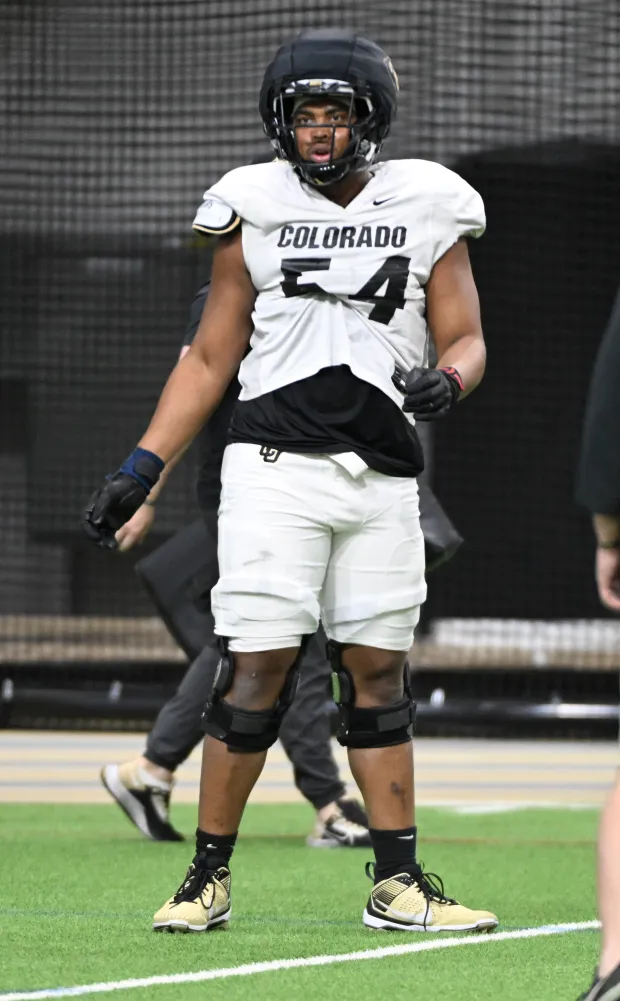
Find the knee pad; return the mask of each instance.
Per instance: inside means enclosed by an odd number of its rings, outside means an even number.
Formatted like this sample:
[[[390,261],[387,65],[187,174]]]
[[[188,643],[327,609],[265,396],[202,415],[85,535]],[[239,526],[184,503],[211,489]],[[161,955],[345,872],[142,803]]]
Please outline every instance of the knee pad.
[[[402,699],[389,705],[366,708],[358,708],[355,704],[355,690],[352,675],[342,664],[341,645],[331,640],[327,644],[327,650],[332,670],[333,696],[339,710],[339,723],[336,735],[339,742],[342,746],[353,748],[365,748],[393,746],[411,741],[414,730],[416,707],[412,697],[409,668],[406,662],[404,669],[404,693]]]
[[[255,711],[236,706],[223,698],[232,686],[235,671],[234,656],[228,650],[228,640],[220,639],[220,658],[211,695],[204,709],[201,724],[205,733],[227,744],[231,751],[251,753],[266,750],[274,744],[278,736],[282,719],[293,700],[298,686],[301,659],[305,648],[305,641],[301,646],[298,654],[288,671],[282,691],[275,706],[269,709]]]

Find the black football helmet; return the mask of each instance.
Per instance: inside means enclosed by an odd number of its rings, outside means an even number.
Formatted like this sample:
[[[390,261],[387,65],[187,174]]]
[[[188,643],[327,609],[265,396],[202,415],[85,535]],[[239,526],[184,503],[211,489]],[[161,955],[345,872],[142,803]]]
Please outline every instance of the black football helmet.
[[[349,30],[333,29],[307,29],[280,47],[265,73],[260,95],[259,106],[265,132],[279,157],[292,163],[300,177],[313,185],[327,185],[341,179],[349,172],[364,169],[375,160],[388,133],[396,113],[398,93],[398,80],[388,56],[377,44]],[[350,142],[342,157],[321,163],[302,160],[297,149],[293,116],[296,98],[305,96],[309,98],[333,96],[348,103],[350,121],[355,111],[355,119],[350,125]]]

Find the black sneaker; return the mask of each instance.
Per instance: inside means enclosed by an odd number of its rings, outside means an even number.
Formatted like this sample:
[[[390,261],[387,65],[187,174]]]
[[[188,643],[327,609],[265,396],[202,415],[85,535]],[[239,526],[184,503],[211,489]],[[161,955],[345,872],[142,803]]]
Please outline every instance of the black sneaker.
[[[173,783],[164,783],[154,778],[135,760],[118,765],[108,765],[103,768],[100,775],[103,785],[130,820],[141,832],[144,836],[154,841],[184,841],[184,836],[171,825],[169,818],[169,804]]]
[[[585,993],[581,995],[578,1001],[620,1001],[620,964],[618,964],[610,974],[605,978],[599,979],[597,973],[590,989]]]

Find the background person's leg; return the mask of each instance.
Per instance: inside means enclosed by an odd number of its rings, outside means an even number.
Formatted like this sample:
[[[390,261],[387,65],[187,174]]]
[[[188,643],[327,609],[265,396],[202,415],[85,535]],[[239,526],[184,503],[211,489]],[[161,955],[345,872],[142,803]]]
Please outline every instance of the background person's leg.
[[[348,797],[334,757],[331,738],[330,711],[333,707],[331,696],[331,668],[327,659],[325,634],[321,626],[317,633],[310,639],[302,660],[300,679],[295,699],[283,721],[280,733],[280,740],[293,765],[295,782],[302,795],[312,804],[317,812],[315,827],[307,842],[311,847],[366,847],[370,845],[365,812],[360,802]]]
[[[345,794],[345,786],[341,778],[332,752],[330,724],[328,712],[331,670],[325,651],[325,637],[322,629],[310,639],[303,657],[300,678],[295,700],[284,718],[280,733],[280,740],[293,765],[296,785],[307,800],[318,810],[339,799]]]
[[[169,804],[174,785],[174,773],[205,736],[200,724],[205,703],[211,691],[219,656],[216,638],[212,635],[212,641],[190,666],[175,694],[162,708],[148,737],[144,754],[120,765],[108,764],[102,769],[101,778],[105,787],[136,827],[149,839],[159,841],[183,841],[183,837],[173,826],[169,817]]]
[[[151,840],[168,841],[182,840],[183,836],[174,828],[169,819],[169,803],[174,784],[174,773],[204,736],[200,723],[205,703],[211,691],[220,655],[210,605],[210,592],[218,580],[216,511],[204,511],[204,530],[198,536],[201,548],[200,560],[192,563],[191,576],[187,576],[187,541],[180,532],[162,548],[157,571],[158,579],[165,578],[167,586],[155,586],[152,567],[147,590],[164,622],[169,626],[171,617],[177,622],[176,641],[183,644],[184,635],[180,622],[192,622],[192,635],[183,646],[187,654],[201,637],[204,643],[203,649],[190,665],[175,694],[162,708],[148,736],[144,753],[131,761],[103,766],[101,777],[104,786],[138,829]],[[166,603],[169,599],[174,605],[174,616]],[[180,600],[184,605],[180,615]]]
[[[148,737],[144,755],[148,761],[172,773],[182,764],[205,736],[200,723],[205,704],[211,692],[220,655],[216,637],[212,634],[209,643],[190,666],[175,694],[162,708]]]

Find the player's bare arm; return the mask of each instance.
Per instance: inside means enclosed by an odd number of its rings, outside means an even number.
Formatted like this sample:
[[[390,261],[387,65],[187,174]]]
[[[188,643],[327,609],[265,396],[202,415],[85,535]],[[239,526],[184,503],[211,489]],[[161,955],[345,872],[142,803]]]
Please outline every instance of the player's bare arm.
[[[476,388],[483,376],[486,362],[486,351],[482,329],[478,295],[471,268],[466,241],[461,238],[435,263],[426,286],[426,300],[428,328],[434,343],[438,360],[435,369],[413,369],[406,381],[404,411],[413,413],[418,421],[431,421],[442,417],[462,398]]]
[[[463,384],[461,398],[475,389],[483,377],[486,361],[486,350],[483,336],[478,295],[471,267],[466,239],[460,239],[433,267],[426,289],[427,315],[429,328],[437,353],[437,368],[456,368]]]
[[[219,403],[226,388],[235,374],[246,350],[252,328],[251,317],[256,295],[243,258],[240,227],[233,235],[221,238],[214,252],[211,290],[197,334],[190,348],[171,373],[149,427],[138,446],[154,453],[166,462],[188,446]]]

